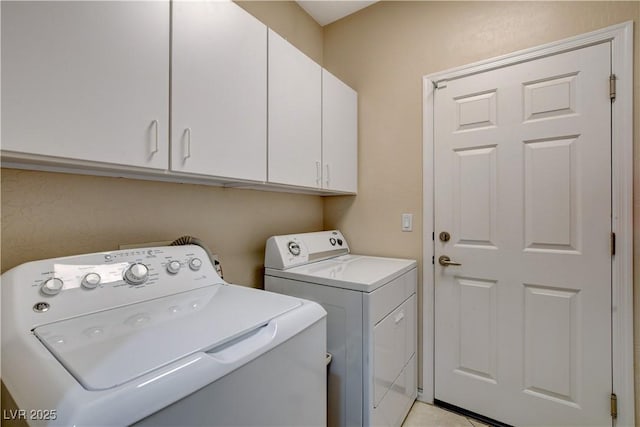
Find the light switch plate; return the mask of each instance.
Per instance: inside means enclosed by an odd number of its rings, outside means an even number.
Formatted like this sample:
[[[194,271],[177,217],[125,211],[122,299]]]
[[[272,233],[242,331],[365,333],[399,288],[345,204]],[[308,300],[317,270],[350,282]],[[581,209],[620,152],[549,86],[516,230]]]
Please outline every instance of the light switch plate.
[[[413,214],[407,213],[403,213],[402,216],[402,231],[407,232],[413,231],[412,230]]]

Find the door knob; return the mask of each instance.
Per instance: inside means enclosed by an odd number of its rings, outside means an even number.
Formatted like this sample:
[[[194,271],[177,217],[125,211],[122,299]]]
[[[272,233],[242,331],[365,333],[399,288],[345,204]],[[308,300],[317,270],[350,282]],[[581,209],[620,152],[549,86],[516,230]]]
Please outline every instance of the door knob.
[[[447,266],[461,266],[461,264],[456,262],[451,261],[450,257],[449,257],[445,255],[441,255],[438,260],[439,264],[446,267]]]

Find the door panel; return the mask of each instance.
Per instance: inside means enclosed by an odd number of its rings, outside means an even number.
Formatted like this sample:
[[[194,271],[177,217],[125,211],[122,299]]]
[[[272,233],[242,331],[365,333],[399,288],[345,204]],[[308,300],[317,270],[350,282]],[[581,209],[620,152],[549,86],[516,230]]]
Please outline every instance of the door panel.
[[[449,231],[451,240],[435,242],[435,260],[445,254],[460,265],[441,266],[436,261],[435,278],[435,398],[513,425],[610,425],[608,398],[611,388],[611,267],[610,244],[611,222],[611,179],[610,102],[607,91],[610,72],[610,44],[605,43],[448,81],[435,92],[435,231]]]
[[[454,186],[453,190],[454,204],[454,235],[458,236],[457,245],[481,245],[495,247],[496,217],[496,145],[487,147],[462,150],[454,150],[455,156],[454,165]]]
[[[579,251],[580,215],[578,199],[578,164],[580,156],[577,137],[571,136],[567,138],[558,138],[541,141],[524,141],[524,166],[525,182],[524,191],[525,251],[536,249],[546,250]]]
[[[524,305],[525,315],[524,342],[525,347],[524,378],[525,393],[556,401],[573,406],[577,406],[579,351],[577,345],[579,336],[583,334],[577,317],[581,307],[579,293],[574,290],[562,290],[525,284],[525,301]],[[556,369],[548,370],[545,362],[548,358],[553,359]]]
[[[496,314],[497,294],[495,281],[466,278],[457,278],[454,284],[459,294],[460,308],[458,315],[459,321],[459,328],[458,373],[474,377],[492,383],[496,383],[497,373],[497,321]]]

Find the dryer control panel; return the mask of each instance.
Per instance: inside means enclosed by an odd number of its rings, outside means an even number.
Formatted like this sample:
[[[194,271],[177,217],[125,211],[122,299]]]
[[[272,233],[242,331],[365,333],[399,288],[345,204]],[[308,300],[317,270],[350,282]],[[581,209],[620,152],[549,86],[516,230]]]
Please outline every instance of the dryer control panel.
[[[349,253],[348,243],[340,231],[336,230],[298,234],[276,236],[272,236],[267,241],[265,252],[265,267],[283,270],[296,266],[344,255]]]
[[[2,304],[11,306],[16,316],[29,318],[29,327],[129,304],[174,294],[216,284],[226,284],[218,275],[204,248],[194,245],[185,245],[123,250],[50,259],[25,263],[2,274],[3,299],[11,300],[11,304]]]

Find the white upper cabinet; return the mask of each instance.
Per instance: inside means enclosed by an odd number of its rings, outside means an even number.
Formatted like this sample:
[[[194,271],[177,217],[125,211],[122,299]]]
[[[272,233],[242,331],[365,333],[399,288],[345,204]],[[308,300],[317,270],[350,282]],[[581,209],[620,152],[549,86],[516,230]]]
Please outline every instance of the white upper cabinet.
[[[322,131],[323,189],[353,193],[357,193],[357,93],[352,89],[327,71],[323,69],[322,78]]]
[[[269,29],[269,50],[268,149],[268,182],[315,188],[320,188],[322,176],[321,139],[321,67],[273,31]]]
[[[1,1],[1,157],[4,166],[51,170],[71,170],[183,181],[212,182],[268,183],[269,187],[325,193],[355,193],[357,189],[357,93],[232,1],[173,1],[152,1]]]
[[[169,65],[169,2],[57,2],[3,1],[1,5],[2,75],[2,128],[1,132],[3,156],[33,155],[147,168],[168,169]]]
[[[171,170],[214,176],[259,181],[266,181],[267,149],[267,27],[234,3],[230,2],[173,2],[172,63],[172,129]]]

